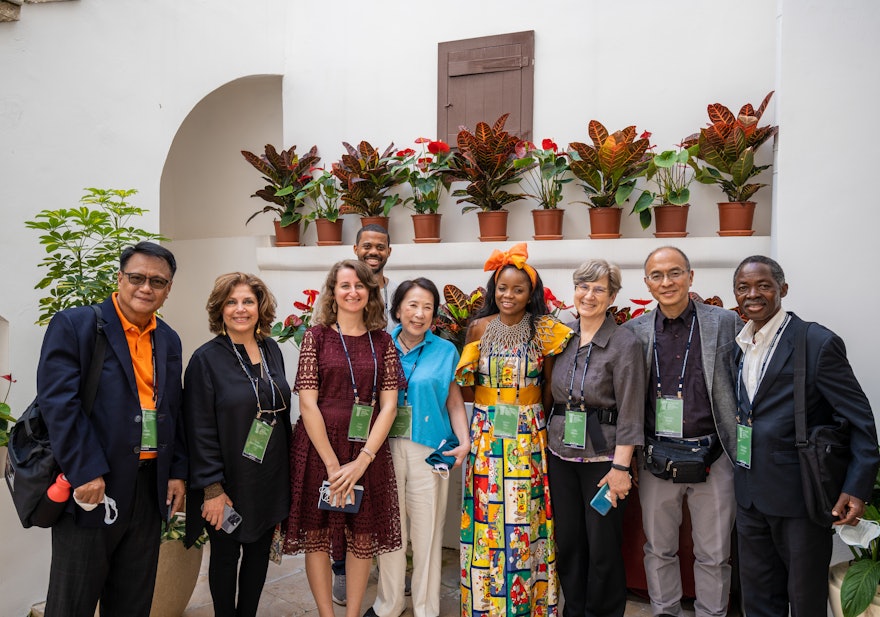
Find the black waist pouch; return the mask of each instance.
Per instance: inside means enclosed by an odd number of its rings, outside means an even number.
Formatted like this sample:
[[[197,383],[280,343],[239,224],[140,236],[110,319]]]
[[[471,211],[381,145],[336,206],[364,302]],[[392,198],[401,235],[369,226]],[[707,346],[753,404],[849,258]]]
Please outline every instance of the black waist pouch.
[[[709,469],[712,463],[719,458],[722,452],[720,441],[717,436],[712,436],[708,445],[698,444],[692,441],[680,440],[673,438],[646,438],[646,467],[655,477],[666,480],[671,478],[674,483],[698,483],[705,482],[709,474]]]

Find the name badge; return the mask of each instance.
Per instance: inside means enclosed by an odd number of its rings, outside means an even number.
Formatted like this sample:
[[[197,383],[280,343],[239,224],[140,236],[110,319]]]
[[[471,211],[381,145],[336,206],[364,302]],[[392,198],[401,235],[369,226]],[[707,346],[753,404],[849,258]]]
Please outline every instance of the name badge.
[[[681,438],[683,435],[683,399],[673,396],[661,396],[656,399],[655,429],[658,436],[663,436]]]
[[[252,422],[243,450],[242,455],[247,458],[258,463],[262,463],[272,432],[272,425],[256,418]]]
[[[585,449],[586,435],[587,413],[573,409],[567,409],[565,414],[564,423],[563,445],[573,448],[581,449]]]
[[[388,438],[411,438],[411,432],[412,410],[412,405],[398,405],[396,417],[389,431]]]
[[[141,424],[142,428],[140,452],[156,452],[158,443],[157,428],[157,411],[154,409],[141,409],[142,420]]]
[[[519,413],[520,409],[519,405],[511,404],[499,403],[494,406],[494,417],[493,421],[494,431],[494,436],[506,439],[512,439],[517,437],[519,425]]]
[[[351,441],[362,442],[366,442],[369,434],[371,420],[374,409],[372,405],[353,404],[348,433],[348,439]]]
[[[751,454],[752,432],[752,427],[738,424],[737,429],[736,454],[736,464],[747,469],[751,469]]]

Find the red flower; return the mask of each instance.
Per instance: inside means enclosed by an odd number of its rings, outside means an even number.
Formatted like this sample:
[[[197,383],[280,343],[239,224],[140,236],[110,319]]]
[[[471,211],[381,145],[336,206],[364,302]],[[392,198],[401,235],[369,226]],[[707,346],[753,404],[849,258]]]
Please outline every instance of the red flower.
[[[298,301],[293,302],[295,308],[302,311],[307,311],[311,310],[311,306]]]
[[[648,131],[645,131],[640,135],[640,139],[650,139],[652,135],[652,133]]]
[[[411,156],[416,153],[413,149],[407,148],[408,149],[401,150],[397,152],[396,156],[401,157],[407,157]]]
[[[13,379],[11,374],[12,373],[4,375],[0,375],[0,378],[4,379],[12,383],[14,383],[18,380]]]
[[[542,149],[547,150],[552,150],[554,153],[557,152],[558,148],[557,144],[550,139],[542,139]]]
[[[415,139],[415,143],[418,144],[431,143],[431,139],[423,137],[418,137],[420,138]]]
[[[292,314],[287,317],[284,323],[284,326],[287,327],[297,328],[303,324],[303,320],[296,315]]]
[[[630,299],[630,301],[638,305],[642,306],[646,306],[653,302],[653,299]]]
[[[515,148],[516,158],[524,158],[528,153],[529,148],[530,144],[526,141],[520,141],[516,144]]]
[[[308,298],[307,302],[309,306],[313,306],[316,298],[319,294],[318,290],[311,289],[303,290],[303,292]]]
[[[437,141],[430,141],[427,147],[428,152],[432,154],[446,153],[450,151],[450,147],[444,141],[439,140]]]

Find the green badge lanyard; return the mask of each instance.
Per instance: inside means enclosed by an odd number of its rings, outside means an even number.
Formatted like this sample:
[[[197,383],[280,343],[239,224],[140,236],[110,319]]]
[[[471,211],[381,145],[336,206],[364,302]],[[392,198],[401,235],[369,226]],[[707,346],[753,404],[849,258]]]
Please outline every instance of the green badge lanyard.
[[[354,405],[360,405],[358,390],[355,379],[352,362],[339,323],[337,322],[337,329],[349,367],[351,382],[354,394]],[[374,369],[371,406],[375,407],[377,399],[377,389],[378,367],[376,354],[371,332],[368,331]]]
[[[749,408],[745,422],[742,421],[742,410],[740,404],[741,386],[744,366],[745,354],[743,354],[739,362],[736,385],[737,409],[737,424],[751,426],[752,424],[752,410]],[[778,343],[778,339],[788,323],[791,316],[786,313],[786,317],[774,335],[770,345],[764,355],[760,369],[757,383],[760,384],[765,374],[769,360]]]
[[[150,331],[152,373],[152,397],[153,409],[146,409],[142,408],[141,429],[141,452],[158,452],[157,416],[158,386],[157,382],[156,359],[155,331]]]
[[[696,311],[694,311],[687,341],[686,348],[679,379],[677,390],[677,398],[682,400],[684,377],[695,325],[696,321]],[[653,343],[653,350],[657,382],[656,383],[657,398],[662,398],[661,380],[659,364],[658,348],[655,335]]]
[[[585,360],[582,376],[580,383],[580,395],[581,399],[580,406],[580,411],[585,412],[584,388],[585,382],[585,378],[589,366],[593,343],[591,342],[588,347]],[[573,398],[573,387],[577,364],[577,351],[574,356],[574,361],[572,366],[570,384],[568,390],[568,398],[566,406],[566,411],[571,411],[571,405]]]
[[[262,408],[258,389],[259,381],[259,377],[253,377],[250,371],[245,364],[241,355],[236,346],[227,335],[231,346],[240,365],[252,388],[255,395],[257,407],[257,413],[256,418],[274,427],[277,421],[276,415],[278,411],[282,411],[287,408],[283,406],[280,410],[276,408],[276,400],[275,396],[277,387],[271,375],[270,369],[264,353],[263,347],[258,343],[258,348],[262,364],[266,374],[272,398],[272,407],[271,411],[264,411]],[[264,413],[272,415],[271,422],[267,422],[261,418]]]

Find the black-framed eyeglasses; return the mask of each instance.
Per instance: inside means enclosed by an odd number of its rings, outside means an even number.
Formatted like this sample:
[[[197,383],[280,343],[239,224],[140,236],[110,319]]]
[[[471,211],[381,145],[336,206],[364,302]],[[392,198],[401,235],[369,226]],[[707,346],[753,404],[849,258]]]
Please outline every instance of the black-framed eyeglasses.
[[[128,279],[129,283],[136,287],[141,287],[144,283],[148,281],[151,288],[155,290],[162,290],[166,288],[171,281],[167,279],[157,276],[151,277],[138,273],[120,272]]]

